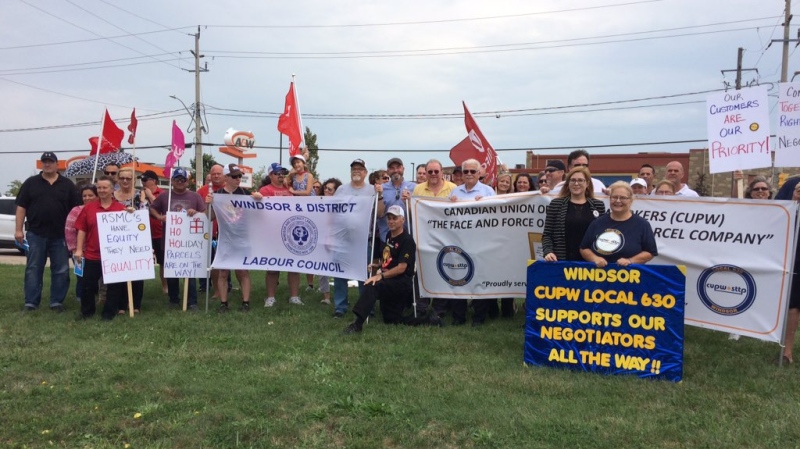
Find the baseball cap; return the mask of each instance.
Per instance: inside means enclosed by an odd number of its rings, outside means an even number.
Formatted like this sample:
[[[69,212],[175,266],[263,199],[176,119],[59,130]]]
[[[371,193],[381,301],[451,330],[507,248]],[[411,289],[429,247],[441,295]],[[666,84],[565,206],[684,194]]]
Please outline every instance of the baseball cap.
[[[299,159],[303,161],[303,162],[307,162],[306,161],[305,157],[301,154],[299,154],[292,156],[290,159],[290,163],[294,161],[295,159]]]
[[[282,171],[289,171],[279,164],[280,163],[275,162],[270,165],[270,170],[269,172],[270,174]]]
[[[355,159],[350,165],[351,169],[354,165],[360,165],[364,167],[366,170],[366,164],[364,160],[362,159]]]
[[[630,185],[632,186],[634,185],[638,185],[645,188],[647,187],[647,184],[645,180],[641,178],[635,178],[631,181]]]
[[[243,173],[242,172],[239,166],[235,164],[231,163],[223,169],[223,175],[227,176],[230,175],[240,175]]]
[[[158,176],[155,172],[151,170],[146,170],[140,177],[140,179],[144,181],[148,179],[152,179],[158,181],[159,177]]]
[[[398,205],[394,205],[390,207],[389,207],[386,213],[389,214],[400,217],[405,217],[405,214],[403,208]]]
[[[54,162],[58,162],[58,159],[54,152],[45,152],[41,155],[40,160],[43,161],[47,160],[51,160]]]
[[[172,172],[171,179],[181,178],[188,179],[188,174],[186,170],[182,168],[174,168]]]
[[[552,160],[547,162],[546,171],[548,167],[549,168],[554,168],[561,171],[566,171],[566,168],[563,162],[559,160]]]
[[[391,167],[394,164],[398,164],[402,166],[403,164],[402,160],[399,158],[392,158],[388,160],[387,164],[387,168]]]

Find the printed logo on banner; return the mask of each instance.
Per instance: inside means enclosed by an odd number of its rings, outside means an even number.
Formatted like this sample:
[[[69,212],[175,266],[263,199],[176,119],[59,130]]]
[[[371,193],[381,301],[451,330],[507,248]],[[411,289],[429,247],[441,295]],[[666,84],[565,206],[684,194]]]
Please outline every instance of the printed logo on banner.
[[[720,315],[729,316],[741,314],[752,306],[756,297],[756,284],[754,278],[748,271],[733,265],[716,265],[702,271],[697,282],[698,295],[705,306],[711,311]]]
[[[451,245],[442,248],[437,257],[437,266],[438,272],[443,279],[449,284],[456,287],[466,285],[472,280],[475,270],[474,264],[472,258],[460,247]]]
[[[316,247],[318,239],[318,230],[314,222],[309,218],[302,216],[292,216],[283,223],[281,233],[283,239],[284,247],[292,253],[299,256],[304,256],[313,252]]]
[[[621,232],[615,229],[608,229],[598,236],[595,242],[595,248],[599,253],[608,255],[615,253],[621,249],[624,245],[624,237]]]

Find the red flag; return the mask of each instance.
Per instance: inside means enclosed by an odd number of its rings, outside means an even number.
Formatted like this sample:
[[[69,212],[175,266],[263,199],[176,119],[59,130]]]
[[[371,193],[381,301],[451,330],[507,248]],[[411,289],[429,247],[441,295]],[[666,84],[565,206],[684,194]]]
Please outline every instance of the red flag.
[[[290,157],[301,153],[300,147],[303,139],[303,134],[300,123],[300,114],[294,89],[294,83],[291,81],[289,91],[286,96],[284,113],[280,116],[277,126],[277,130],[289,138],[289,153]]]
[[[128,140],[129,145],[134,145],[136,132],[138,124],[138,121],[135,115],[135,108],[134,108],[131,115],[131,119],[130,123],[127,128],[130,133]]]
[[[468,110],[466,104],[462,102],[464,108],[466,129],[468,134],[467,137],[450,150],[450,157],[456,165],[460,165],[466,160],[472,158],[478,160],[485,169],[486,174],[483,183],[488,185],[493,186],[496,181],[497,173],[496,152],[480,130],[472,115]]]
[[[117,150],[120,148],[124,135],[124,131],[117,127],[111,118],[106,108],[102,132],[102,142],[100,146],[100,154],[106,154]],[[97,152],[98,144],[98,137],[93,137],[89,139],[92,148],[90,154],[94,156]]]

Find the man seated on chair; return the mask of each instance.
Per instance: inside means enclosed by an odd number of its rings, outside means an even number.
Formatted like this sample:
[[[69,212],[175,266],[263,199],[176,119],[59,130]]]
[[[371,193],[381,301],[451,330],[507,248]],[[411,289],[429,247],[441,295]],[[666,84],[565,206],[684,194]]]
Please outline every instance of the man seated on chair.
[[[414,272],[416,246],[414,240],[404,229],[405,214],[403,208],[397,205],[392,205],[386,212],[389,230],[386,236],[385,245],[382,252],[380,272],[366,280],[363,291],[353,310],[357,319],[342,332],[348,334],[361,332],[365,322],[376,301],[380,299],[380,307],[384,322],[388,324],[403,324],[413,326],[427,324],[441,326],[443,321],[436,315],[415,317],[411,315],[407,316],[403,315],[404,310],[413,298],[412,280]]]

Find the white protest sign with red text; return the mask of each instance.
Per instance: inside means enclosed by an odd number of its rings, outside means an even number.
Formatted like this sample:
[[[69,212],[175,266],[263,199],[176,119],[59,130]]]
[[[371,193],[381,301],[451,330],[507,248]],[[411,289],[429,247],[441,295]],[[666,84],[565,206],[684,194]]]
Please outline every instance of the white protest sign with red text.
[[[766,167],[771,167],[769,116],[769,107],[766,87],[758,86],[739,90],[710,94],[707,98],[707,118],[710,174]]]

